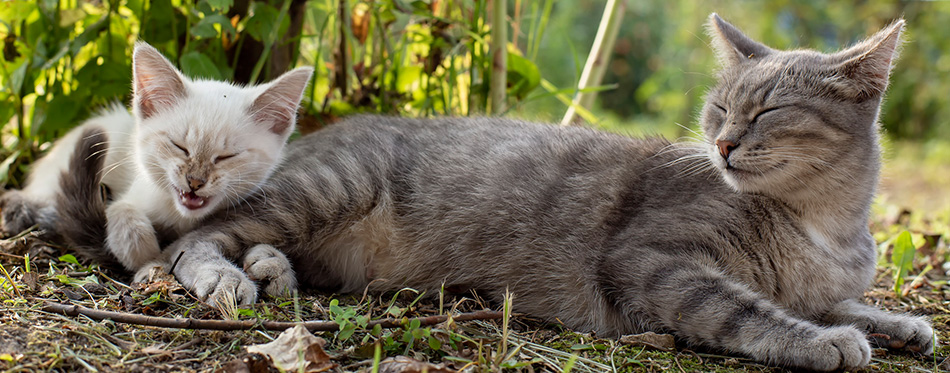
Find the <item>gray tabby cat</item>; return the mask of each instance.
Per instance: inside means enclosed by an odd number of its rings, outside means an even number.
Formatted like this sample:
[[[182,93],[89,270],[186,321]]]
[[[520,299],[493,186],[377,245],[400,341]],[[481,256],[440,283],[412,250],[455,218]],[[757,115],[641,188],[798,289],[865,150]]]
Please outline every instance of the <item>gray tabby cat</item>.
[[[829,55],[811,51],[777,51],[754,41],[713,13],[709,26],[724,66],[702,109],[703,144],[672,144],[660,139],[639,140],[582,128],[566,128],[493,118],[420,120],[369,116],[355,117],[290,144],[286,159],[255,199],[220,215],[164,250],[167,258],[183,257],[174,270],[181,282],[200,296],[216,299],[230,293],[246,304],[257,299],[253,278],[266,279],[290,275],[288,258],[302,285],[345,292],[394,289],[405,286],[437,292],[439,288],[473,289],[498,301],[509,288],[515,295],[515,310],[607,336],[651,331],[672,333],[688,344],[719,348],[767,363],[825,370],[867,366],[871,344],[931,354],[936,339],[925,319],[886,313],[859,301],[875,272],[875,244],[866,226],[879,171],[878,111],[904,23],[899,21],[853,47]]]

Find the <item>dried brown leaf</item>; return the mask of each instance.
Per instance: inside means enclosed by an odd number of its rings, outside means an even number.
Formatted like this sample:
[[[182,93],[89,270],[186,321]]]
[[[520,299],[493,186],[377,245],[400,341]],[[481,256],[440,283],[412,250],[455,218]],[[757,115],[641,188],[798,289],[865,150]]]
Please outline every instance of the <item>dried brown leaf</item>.
[[[323,349],[326,344],[325,340],[310,333],[307,329],[300,325],[297,325],[284,331],[272,342],[265,344],[250,346],[246,349],[250,353],[256,353],[267,355],[273,362],[274,366],[287,371],[298,371],[302,366],[305,372],[321,372],[329,370],[338,365],[332,362],[329,356]]]

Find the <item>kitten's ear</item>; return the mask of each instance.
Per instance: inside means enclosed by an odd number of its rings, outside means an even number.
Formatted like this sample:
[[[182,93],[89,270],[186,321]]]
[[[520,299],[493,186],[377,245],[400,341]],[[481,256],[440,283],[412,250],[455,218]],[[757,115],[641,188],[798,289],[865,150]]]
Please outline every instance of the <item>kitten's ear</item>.
[[[158,112],[173,105],[186,96],[184,78],[181,74],[158,50],[144,42],[137,42],[133,54],[133,106],[140,118],[146,119],[154,115]]]
[[[300,67],[285,73],[269,84],[265,91],[258,96],[250,107],[249,112],[257,122],[269,125],[272,133],[283,135],[289,134],[293,129],[296,122],[296,114],[305,89],[313,72],[311,67]]]
[[[901,35],[906,22],[901,18],[869,38],[852,47],[833,55],[842,60],[835,68],[835,77],[832,82],[841,92],[853,98],[867,98],[883,93],[887,86],[892,63],[899,53],[901,42]]]
[[[712,13],[709,18],[707,28],[707,32],[711,37],[721,64],[725,67],[733,66],[748,60],[752,60],[766,56],[772,52],[772,49],[751,39],[734,26],[721,18],[716,13]]]

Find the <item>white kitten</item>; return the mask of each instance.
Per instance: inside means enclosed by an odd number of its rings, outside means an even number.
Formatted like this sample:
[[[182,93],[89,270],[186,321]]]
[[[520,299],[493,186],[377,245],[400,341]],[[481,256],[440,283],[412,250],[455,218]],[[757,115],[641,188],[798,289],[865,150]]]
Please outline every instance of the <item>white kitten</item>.
[[[48,156],[36,164],[25,189],[4,195],[4,230],[10,232],[38,223],[46,229],[54,229],[57,218],[53,202],[56,195],[62,192],[59,180],[85,130],[94,127],[104,128],[109,144],[102,181],[118,198],[107,207],[106,248],[128,270],[137,271],[160,254],[156,231],[173,238],[195,227],[204,217],[227,206],[238,203],[266,180],[280,159],[284,145],[294,128],[298,105],[312,73],[312,68],[297,68],[267,84],[249,87],[239,87],[224,82],[187,79],[155,49],[144,43],[138,43],[133,54],[133,116],[121,107],[114,107],[72,131],[56,144]]]

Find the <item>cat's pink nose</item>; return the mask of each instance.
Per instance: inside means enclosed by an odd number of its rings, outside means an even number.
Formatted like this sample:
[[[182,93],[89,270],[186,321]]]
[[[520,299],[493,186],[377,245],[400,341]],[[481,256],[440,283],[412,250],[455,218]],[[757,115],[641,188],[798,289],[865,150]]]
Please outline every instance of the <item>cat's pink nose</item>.
[[[205,181],[204,179],[194,177],[190,176],[187,176],[186,178],[190,187],[192,191],[196,191],[198,190],[204,185]]]
[[[720,155],[725,159],[728,159],[729,155],[738,145],[728,140],[717,139],[716,144],[719,150]]]

